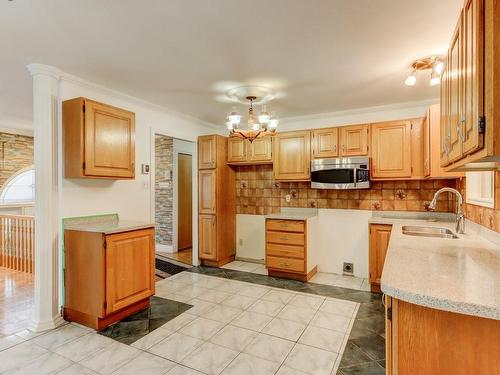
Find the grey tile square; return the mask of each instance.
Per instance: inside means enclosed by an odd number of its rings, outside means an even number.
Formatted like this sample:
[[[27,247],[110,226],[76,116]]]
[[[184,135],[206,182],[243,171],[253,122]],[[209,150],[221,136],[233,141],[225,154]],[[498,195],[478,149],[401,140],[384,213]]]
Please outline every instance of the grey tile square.
[[[224,327],[224,323],[219,322],[212,320],[199,317],[193,321],[180,330],[179,329],[179,333],[186,335],[206,341],[208,340]]]
[[[225,367],[238,355],[238,352],[221,346],[206,342],[182,360],[182,365],[188,366],[199,371],[212,375],[213,374],[220,374]]]
[[[314,316],[317,310],[306,307],[298,307],[291,305],[286,305],[277,316],[278,317],[284,319],[295,321],[302,324],[308,324]]]
[[[244,352],[256,357],[262,358],[268,360],[281,364],[294,346],[294,342],[265,334],[259,333],[253,340],[244,350]]]
[[[157,344],[151,347],[148,351],[154,354],[175,362],[179,363],[190,353],[198,347],[203,344],[202,340],[188,336],[177,333],[174,333],[168,337]]]
[[[340,353],[345,336],[345,334],[339,332],[311,326],[308,326],[305,330],[298,342],[307,345],[316,347],[325,350],[336,353]]]
[[[297,341],[302,333],[305,329],[307,325],[279,318],[274,318],[262,331],[262,333],[286,339],[292,341]]]
[[[245,311],[232,321],[231,324],[237,326],[259,332],[270,322],[273,318],[269,316],[249,311]]]
[[[244,353],[240,353],[237,358],[232,361],[225,369],[222,373],[224,375],[252,375],[256,374],[263,375],[273,375],[277,370],[279,366],[277,363],[265,360],[261,358],[254,357]]]
[[[284,305],[280,303],[262,300],[258,300],[247,310],[250,311],[262,314],[268,315],[273,317],[277,315],[284,307]]]
[[[110,345],[109,345],[90,356],[80,361],[80,364],[102,374],[110,374],[126,363],[130,361],[139,355],[141,351],[124,344],[116,342]]]
[[[239,327],[230,325],[227,325],[213,337],[210,341],[215,344],[226,347],[230,349],[236,350],[240,352],[244,350],[247,345],[257,336],[257,333],[254,331]]]
[[[146,352],[140,353],[140,355],[124,365],[112,374],[115,375],[133,375],[142,374],[155,375],[159,375],[163,374],[176,366],[175,363],[158,356]]]
[[[300,344],[296,344],[286,359],[284,365],[293,369],[314,375],[330,375],[335,363],[337,356],[336,354],[320,349]]]

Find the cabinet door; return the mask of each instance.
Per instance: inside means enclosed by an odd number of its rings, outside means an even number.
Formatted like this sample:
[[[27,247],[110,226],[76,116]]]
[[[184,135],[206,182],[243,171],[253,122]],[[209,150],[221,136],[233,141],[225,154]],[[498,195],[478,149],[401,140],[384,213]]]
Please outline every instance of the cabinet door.
[[[397,121],[395,122],[378,123],[372,125],[372,176],[375,178],[402,178],[411,176],[411,125],[410,121]]]
[[[310,180],[310,131],[300,131],[294,132],[279,133],[275,138],[274,151],[274,162],[273,166],[274,176],[276,180],[286,180],[291,181]]]
[[[440,130],[439,134],[440,144],[440,159],[439,157],[440,166],[445,166],[449,164],[449,157],[450,147],[449,143],[450,125],[450,95],[449,64],[449,55],[445,62],[442,73],[441,80],[441,91],[440,102],[441,106],[440,113]]]
[[[106,277],[106,313],[109,314],[149,297],[154,294],[155,288],[155,271],[154,230],[147,229],[108,235],[106,237],[105,261]]]
[[[430,124],[431,118],[430,120],[431,113],[431,109],[427,109],[425,117],[422,124],[422,131],[423,153],[423,176],[428,178],[431,174],[431,157]]]
[[[217,177],[216,170],[199,170],[199,214],[216,214],[216,190],[217,186],[216,175]]]
[[[338,128],[330,128],[326,129],[320,129],[312,131],[312,154],[313,158],[323,158],[336,157],[339,155],[338,150]]]
[[[199,215],[199,255],[200,259],[217,260],[217,244],[216,235],[217,231],[216,224],[216,215]]]
[[[135,174],[135,115],[131,112],[120,109],[92,101],[85,101],[85,123],[84,172],[85,176],[107,177],[134,178]]]
[[[376,286],[380,286],[381,278],[386,255],[392,228],[392,225],[388,225],[370,224],[369,254],[369,277],[370,283]]]
[[[252,143],[249,143],[249,148],[250,150],[248,160],[252,162],[272,162],[272,136],[268,136],[264,137],[255,139]]]
[[[199,169],[207,169],[216,168],[216,143],[217,141],[216,136],[202,136],[198,138],[198,165]]]
[[[228,163],[241,162],[247,162],[247,154],[248,140],[236,137],[228,137]]]
[[[448,157],[450,162],[454,161],[462,157],[463,135],[463,125],[461,121],[462,115],[462,60],[461,56],[462,42],[462,33],[461,22],[459,25],[453,37],[449,52],[449,84],[450,106],[448,134],[450,148]]]
[[[463,101],[462,129],[464,141],[463,146],[463,153],[468,154],[478,149],[483,147],[483,134],[479,134],[479,122],[483,115],[483,6],[483,0],[467,0],[464,7],[463,14]]]
[[[340,130],[341,148],[340,152],[341,156],[363,156],[368,155],[368,143],[369,139],[368,135],[369,129],[369,125],[356,125],[354,126],[341,127]]]

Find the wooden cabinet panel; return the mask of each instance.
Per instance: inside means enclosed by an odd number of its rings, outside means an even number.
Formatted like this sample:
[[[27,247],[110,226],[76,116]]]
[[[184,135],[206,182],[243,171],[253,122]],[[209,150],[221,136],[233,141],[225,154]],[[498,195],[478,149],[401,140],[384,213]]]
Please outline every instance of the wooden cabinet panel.
[[[326,129],[318,129],[312,131],[312,154],[313,158],[325,158],[336,157],[339,155],[338,150],[338,128],[330,128]]]
[[[449,72],[449,67],[448,65],[449,57],[447,57],[445,63],[442,74],[441,79],[440,106],[441,104],[440,117],[440,141],[439,145],[440,157],[440,166],[444,166],[449,164],[449,158],[450,146],[449,142],[450,124],[450,98],[449,91],[450,87]]]
[[[304,221],[298,220],[285,220],[271,219],[266,221],[266,229],[273,231],[294,232],[298,232],[303,233],[305,229],[305,225]]]
[[[382,273],[392,228],[392,225],[370,224],[369,229],[369,280],[372,287],[372,291],[379,291]]]
[[[251,143],[249,143],[249,149],[250,151],[248,155],[248,162],[272,162],[272,137],[270,136],[260,138],[256,139]]]
[[[289,244],[290,245],[305,245],[305,237],[303,233],[280,232],[272,231],[267,231],[266,235],[266,239],[267,243]]]
[[[463,154],[468,154],[477,150],[483,147],[483,135],[479,131],[479,122],[484,115],[483,108],[483,40],[484,36],[483,13],[483,0],[467,0],[464,7],[462,28],[463,40],[462,52],[463,62],[462,66],[463,78],[462,88],[463,94],[463,112],[461,120],[461,130],[463,133]]]
[[[131,179],[135,177],[135,114],[128,111],[84,98],[76,98],[63,102],[63,130],[65,178],[94,178]]]
[[[369,147],[369,125],[356,125],[352,126],[340,127],[340,141],[341,145],[340,154],[342,156],[363,156],[368,155]]]
[[[375,178],[387,178],[392,177],[394,178],[411,177],[411,121],[396,121],[390,122],[372,124],[372,176]]]
[[[277,257],[271,256],[266,256],[266,263],[268,268],[276,269],[285,271],[302,273],[305,272],[305,264],[304,260]]]
[[[297,132],[288,132],[280,133],[275,136],[274,147],[274,163],[273,167],[275,180],[296,181],[310,180],[310,131],[299,131]]]
[[[213,260],[217,260],[217,238],[216,219],[216,215],[199,215],[199,255],[200,259]]]
[[[238,162],[247,162],[247,155],[248,141],[237,137],[228,137],[228,157],[227,159],[229,163]]]
[[[202,136],[198,138],[198,169],[207,169],[216,168],[217,154],[216,156],[217,144],[217,137],[214,135],[207,136]]]
[[[280,257],[289,258],[305,259],[305,250],[304,246],[296,246],[280,244],[272,243],[266,243],[266,254],[268,255]]]
[[[199,212],[202,214],[216,214],[216,203],[217,195],[216,197],[217,185],[217,170],[199,170]]]
[[[106,236],[106,313],[109,314],[122,309],[154,294],[155,288],[155,281],[154,272],[155,268],[154,241],[154,231],[150,230],[135,231],[109,235]]]
[[[462,41],[462,29],[459,22],[459,26],[455,32],[449,51],[448,71],[450,103],[449,122],[448,132],[449,146],[450,148],[448,156],[449,161],[453,161],[462,157],[462,141],[461,136],[463,136],[462,111],[462,102],[463,98],[461,76],[462,78],[462,61],[461,57]]]

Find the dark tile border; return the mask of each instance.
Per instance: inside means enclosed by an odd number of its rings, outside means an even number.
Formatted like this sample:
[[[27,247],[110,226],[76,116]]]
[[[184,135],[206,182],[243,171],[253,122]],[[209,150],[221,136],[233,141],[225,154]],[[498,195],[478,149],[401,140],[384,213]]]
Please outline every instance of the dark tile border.
[[[342,375],[372,375],[385,374],[385,323],[384,308],[382,304],[381,294],[362,291],[345,288],[278,278],[241,271],[203,266],[190,268],[186,271],[202,274],[278,288],[352,301],[360,304],[339,368],[337,374]]]

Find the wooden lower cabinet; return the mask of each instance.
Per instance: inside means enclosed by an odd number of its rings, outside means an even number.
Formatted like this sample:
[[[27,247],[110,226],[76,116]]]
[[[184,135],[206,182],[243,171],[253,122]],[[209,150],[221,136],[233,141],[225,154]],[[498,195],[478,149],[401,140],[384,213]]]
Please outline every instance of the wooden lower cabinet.
[[[380,292],[381,278],[386,255],[392,229],[392,225],[384,224],[369,224],[369,279],[372,292]]]
[[[472,374],[481,375],[500,375],[500,321],[444,311],[409,303],[385,295],[386,321],[386,375],[468,375]]]
[[[210,260],[217,260],[217,238],[216,215],[199,215],[199,255],[201,259]]]
[[[317,272],[317,268],[313,254],[314,249],[308,252],[309,245],[314,239],[307,241],[311,234],[311,230],[315,228],[314,223],[308,226],[308,220],[266,219],[266,265],[269,276],[273,276],[293,279],[307,281]]]
[[[155,293],[155,246],[154,229],[150,228],[111,234],[73,230],[65,230],[64,243],[65,264],[64,273],[64,287],[65,291],[64,316],[66,320],[79,323],[97,330],[101,330],[121,319],[149,306],[149,297]]]

